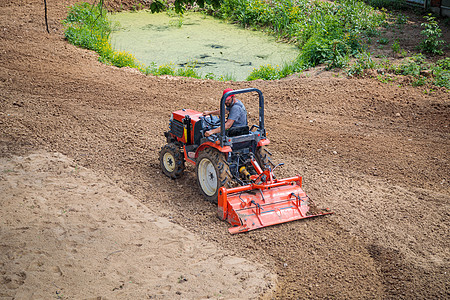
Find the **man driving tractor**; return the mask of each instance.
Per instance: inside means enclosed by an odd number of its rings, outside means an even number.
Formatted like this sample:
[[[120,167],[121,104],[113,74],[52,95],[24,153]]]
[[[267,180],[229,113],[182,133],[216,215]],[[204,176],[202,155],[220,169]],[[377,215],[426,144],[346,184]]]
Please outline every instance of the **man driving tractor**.
[[[248,126],[247,119],[247,112],[245,107],[243,103],[239,100],[235,98],[235,95],[230,95],[225,101],[226,109],[229,113],[228,118],[225,124],[225,130],[235,127]],[[213,134],[220,133],[221,130],[220,126],[205,132],[205,136],[207,137]],[[219,115],[221,110],[216,110],[214,111],[204,111],[203,114],[204,116],[209,115]],[[228,92],[233,91],[232,89],[226,89],[223,91],[223,95]]]

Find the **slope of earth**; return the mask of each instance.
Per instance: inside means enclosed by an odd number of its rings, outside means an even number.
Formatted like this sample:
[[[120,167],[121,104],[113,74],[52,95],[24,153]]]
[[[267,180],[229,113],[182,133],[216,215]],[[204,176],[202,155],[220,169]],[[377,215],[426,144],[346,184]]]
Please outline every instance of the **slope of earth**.
[[[194,234],[199,240],[211,242],[228,255],[239,256],[263,265],[277,273],[279,282],[273,295],[277,298],[446,298],[449,294],[449,201],[450,103],[449,94],[441,89],[427,94],[416,88],[383,84],[369,79],[351,79],[322,76],[270,82],[259,81],[226,83],[179,78],[145,76],[132,70],[114,68],[100,64],[95,53],[73,47],[63,40],[61,22],[71,1],[49,2],[50,34],[45,31],[42,1],[9,0],[0,3],[0,127],[0,154],[5,158],[38,150],[63,153],[79,165],[105,175],[116,185],[136,198],[154,214],[169,218]],[[277,171],[278,176],[303,175],[305,190],[320,207],[329,207],[337,213],[331,216],[290,223],[230,237],[227,231],[227,224],[217,219],[215,207],[203,200],[198,191],[193,167],[189,166],[181,180],[173,181],[163,176],[160,171],[158,155],[171,112],[181,108],[204,110],[216,107],[223,88],[244,88],[250,86],[262,89],[266,100],[266,125],[274,160],[285,163],[285,167]],[[251,118],[255,118],[258,109],[244,97]],[[2,236],[2,245],[9,244]]]
[[[49,299],[55,297],[59,299],[147,299],[164,297],[174,299],[222,297],[229,299],[244,296],[248,299],[254,299],[274,285],[276,277],[259,265],[239,257],[228,255],[210,243],[201,240],[166,218],[156,216],[134,198],[106,178],[80,166],[61,154],[39,151],[23,157],[1,158],[0,190],[4,193],[0,210],[2,217],[0,264],[2,271],[0,295],[2,299]]]

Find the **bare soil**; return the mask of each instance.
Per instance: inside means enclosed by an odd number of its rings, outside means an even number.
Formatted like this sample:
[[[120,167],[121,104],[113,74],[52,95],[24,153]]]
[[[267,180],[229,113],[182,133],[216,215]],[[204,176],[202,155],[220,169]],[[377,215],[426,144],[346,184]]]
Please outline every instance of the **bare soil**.
[[[0,213],[0,297],[8,299],[41,298],[123,299],[130,298],[255,298],[256,293],[262,297],[281,299],[315,298],[362,299],[444,299],[450,296],[449,276],[450,164],[450,94],[442,89],[430,90],[379,82],[370,78],[345,78],[329,72],[316,72],[279,81],[223,82],[182,78],[145,76],[129,69],[120,69],[99,63],[95,53],[72,46],[64,40],[61,22],[71,1],[48,1],[50,34],[45,31],[42,1],[7,0],[0,3],[0,159],[2,191]],[[158,157],[171,112],[181,108],[204,110],[217,107],[222,89],[255,87],[263,91],[266,101],[266,125],[274,160],[286,164],[276,172],[278,176],[303,175],[305,190],[318,206],[331,208],[335,215],[284,224],[237,235],[227,233],[228,224],[217,219],[214,205],[203,200],[197,187],[193,167],[189,165],[182,179],[172,180],[161,174]],[[258,109],[244,96],[251,118],[255,117]],[[208,275],[203,281],[198,274],[202,268]],[[171,227],[167,233],[156,229]]]

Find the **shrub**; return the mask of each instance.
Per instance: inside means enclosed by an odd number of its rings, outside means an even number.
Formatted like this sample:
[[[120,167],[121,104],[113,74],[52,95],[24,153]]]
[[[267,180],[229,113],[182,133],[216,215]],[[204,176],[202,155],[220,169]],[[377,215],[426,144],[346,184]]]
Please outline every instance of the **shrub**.
[[[110,41],[111,25],[106,16],[106,12],[100,4],[93,6],[87,3],[80,3],[72,6],[69,10],[67,18],[63,22],[65,29],[65,36],[68,41],[73,44],[80,47],[95,51],[100,55],[99,60],[102,62],[111,64],[120,67],[128,66],[134,68],[139,67],[139,63],[131,53],[116,51],[111,47]]]
[[[110,62],[115,66],[119,67],[120,68],[125,67],[138,68],[139,64],[133,55],[127,52],[117,51],[113,51],[111,56],[109,57],[108,57]]]
[[[394,53],[400,53],[401,49],[400,50],[400,45],[398,40],[396,40],[391,47],[391,49],[392,49]]]
[[[92,6],[86,2],[73,5],[69,10],[67,18],[62,22],[65,27],[65,36],[68,41],[73,44],[80,47],[92,50],[97,50],[97,46],[109,38],[111,31],[111,27],[106,18],[106,12],[100,5]]]
[[[356,61],[351,65],[347,71],[348,76],[358,75],[362,74],[363,71],[367,69],[371,69],[375,67],[376,65],[373,61],[371,57],[370,53],[364,52],[360,53],[356,56]]]
[[[406,24],[408,19],[408,17],[402,14],[399,14],[396,19],[396,24]]]
[[[154,75],[158,75],[156,76],[163,75],[170,75],[174,76],[176,75],[176,71],[173,65],[174,64],[166,64],[160,66],[151,73]]]
[[[402,64],[396,66],[392,66],[392,70],[395,74],[402,75],[408,75],[416,77],[418,77],[423,69],[424,56],[422,54],[418,54],[414,56],[409,58]]]
[[[261,66],[258,68],[254,68],[250,75],[248,76],[246,80],[248,81],[257,80],[255,79],[273,80],[280,79],[281,77],[281,72],[278,66],[275,67],[269,64]]]
[[[201,77],[195,70],[193,67],[187,67],[189,66],[183,68],[179,68],[176,72],[177,77],[178,76],[189,77],[196,78],[200,79]]]
[[[435,55],[442,55],[443,51],[440,46],[446,43],[442,40],[438,40],[442,36],[442,32],[436,21],[434,16],[428,15],[423,17],[428,21],[420,25],[426,29],[421,31],[421,35],[427,36],[421,43],[419,47],[422,51]]]

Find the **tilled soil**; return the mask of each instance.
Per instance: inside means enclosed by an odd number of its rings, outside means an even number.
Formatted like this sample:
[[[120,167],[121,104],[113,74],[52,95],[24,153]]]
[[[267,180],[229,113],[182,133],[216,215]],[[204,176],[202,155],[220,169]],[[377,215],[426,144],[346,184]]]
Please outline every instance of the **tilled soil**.
[[[169,218],[201,239],[212,242],[226,253],[261,263],[278,274],[278,284],[273,296],[280,299],[301,298],[409,298],[424,299],[449,297],[449,247],[450,191],[449,187],[450,119],[450,98],[448,92],[438,89],[428,94],[418,88],[384,84],[371,79],[348,79],[328,73],[313,76],[266,82],[220,82],[182,78],[146,76],[129,69],[120,69],[100,64],[95,53],[69,45],[63,38],[61,22],[71,1],[49,1],[50,35],[45,31],[42,1],[27,1],[11,0],[0,3],[0,127],[0,156],[23,155],[36,150],[62,153],[84,167],[105,175],[159,216]],[[286,163],[276,174],[282,177],[298,174],[303,176],[305,190],[319,207],[328,207],[336,213],[329,216],[293,222],[237,235],[229,235],[227,224],[217,219],[215,206],[203,200],[198,190],[193,167],[189,165],[182,179],[172,180],[161,174],[158,154],[165,141],[163,133],[167,131],[170,113],[181,108],[191,108],[201,111],[217,107],[221,91],[228,87],[233,89],[255,87],[263,91],[266,101],[266,126],[274,161]],[[252,120],[257,116],[257,105],[252,106],[251,97],[242,97]]]

